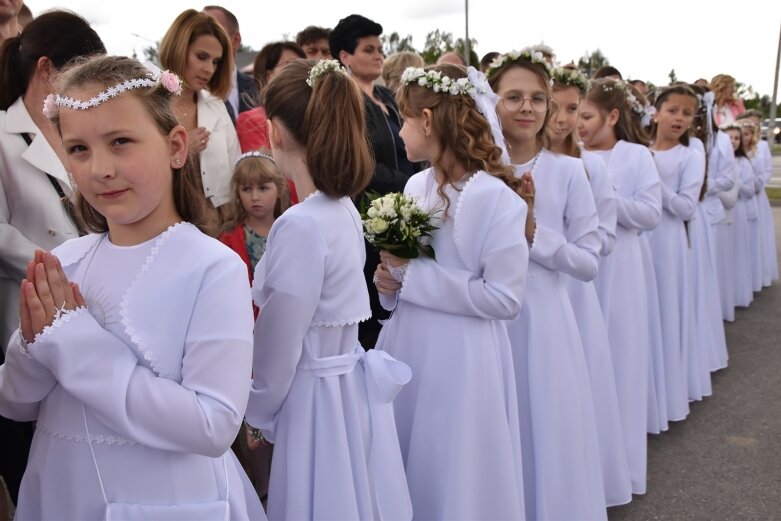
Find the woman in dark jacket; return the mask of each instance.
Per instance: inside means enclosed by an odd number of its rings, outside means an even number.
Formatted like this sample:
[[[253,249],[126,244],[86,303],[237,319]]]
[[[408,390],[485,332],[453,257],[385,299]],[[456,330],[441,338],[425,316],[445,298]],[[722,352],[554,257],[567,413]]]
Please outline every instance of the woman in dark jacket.
[[[364,93],[367,132],[372,145],[376,164],[372,179],[366,191],[382,194],[393,192],[403,192],[407,179],[419,169],[407,157],[403,142],[399,135],[402,123],[397,104],[391,90],[373,84],[382,74],[384,58],[380,38],[382,26],[360,15],[353,14],[341,20],[331,33],[329,42],[332,54],[349,70],[354,80]],[[377,291],[372,281],[373,274],[379,262],[379,252],[367,243],[367,253],[364,271],[370,296],[372,319],[360,324],[360,341],[365,349],[373,348],[381,327],[378,320],[389,318],[389,314],[380,305]]]

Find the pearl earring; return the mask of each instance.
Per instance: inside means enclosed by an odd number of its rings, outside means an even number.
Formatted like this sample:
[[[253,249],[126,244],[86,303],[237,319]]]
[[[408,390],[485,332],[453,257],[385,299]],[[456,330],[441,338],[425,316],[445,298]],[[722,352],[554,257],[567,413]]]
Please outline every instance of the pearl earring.
[[[175,158],[175,163],[177,167],[182,165],[182,160],[177,158],[176,160]]]

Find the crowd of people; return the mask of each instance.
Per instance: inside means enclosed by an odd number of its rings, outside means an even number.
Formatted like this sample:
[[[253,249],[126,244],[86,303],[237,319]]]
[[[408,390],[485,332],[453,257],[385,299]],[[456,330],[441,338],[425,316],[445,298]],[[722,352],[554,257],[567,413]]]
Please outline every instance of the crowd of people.
[[[477,71],[454,52],[429,65],[413,52],[383,56],[381,24],[354,13],[330,28],[307,26],[294,41],[273,42],[260,49],[250,77],[236,69],[235,57],[242,40],[237,18],[221,5],[183,11],[161,39],[158,65],[107,54],[100,37],[78,14],[57,10],[21,21],[21,0],[12,0],[0,18],[0,335],[5,360],[0,369],[0,472],[20,519],[606,519],[608,510],[646,492],[647,439],[688,416],[690,403],[712,395],[711,374],[729,363],[723,324],[778,278],[774,225],[765,187],[772,173],[770,147],[759,135],[760,111],[744,109],[730,75],[651,89],[641,80],[624,81],[618,68],[604,67],[589,79],[573,65],[560,65],[544,44],[485,55]],[[374,248],[364,238],[360,207],[370,194],[410,194],[437,225],[430,242],[437,256],[408,259]]]

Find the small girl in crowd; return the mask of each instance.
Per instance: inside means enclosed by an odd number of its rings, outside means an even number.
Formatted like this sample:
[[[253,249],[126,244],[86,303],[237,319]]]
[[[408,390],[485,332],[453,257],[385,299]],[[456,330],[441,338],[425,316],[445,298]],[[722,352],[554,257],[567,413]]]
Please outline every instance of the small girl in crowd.
[[[689,131],[698,107],[697,95],[686,85],[675,85],[655,91],[654,104],[655,110],[650,131],[653,141],[651,147],[661,182],[663,214],[657,227],[646,234],[651,250],[657,285],[661,323],[665,385],[667,420],[681,420],[687,415],[689,399],[698,399],[710,394],[710,367],[706,359],[701,360],[701,350],[695,334],[694,308],[689,257],[689,245],[686,224],[694,218],[705,171],[704,157],[694,148],[689,148]]]
[[[351,199],[367,186],[374,168],[365,129],[361,91],[336,61],[297,61],[288,64],[263,90],[262,99],[269,121],[269,139],[278,168],[293,180],[302,201],[281,215],[269,232],[266,252],[255,268],[253,299],[261,310],[256,323],[252,386],[246,418],[258,438],[274,443],[267,511],[270,519],[412,519],[410,500],[390,401],[411,376],[408,366],[377,350],[365,351],[358,341],[358,324],[370,316],[369,296],[363,273],[365,254],[362,221]]]
[[[759,192],[764,190],[764,182],[761,161],[755,161],[759,156],[758,152],[759,128],[750,117],[739,117],[737,123],[742,130],[743,148],[746,157],[752,168],[753,189],[751,195],[742,189],[740,198],[746,206],[749,230],[749,240],[752,288],[754,292],[760,292],[763,286],[763,275],[762,226],[760,216],[760,203]]]
[[[605,162],[616,193],[617,220],[616,241],[613,252],[602,260],[596,280],[597,291],[607,324],[614,366],[618,396],[633,493],[644,495],[646,488],[647,437],[651,335],[649,320],[648,283],[643,275],[648,267],[644,260],[639,233],[655,228],[661,216],[661,193],[659,177],[651,154],[647,148],[648,142],[629,94],[638,102],[638,96],[620,80],[606,78],[593,81],[581,107],[578,133],[586,148],[600,154]]]
[[[51,253],[38,251],[28,267],[20,304],[20,328],[13,337],[5,365],[0,368],[0,414],[38,423],[16,513],[18,519],[265,519],[262,508],[248,480],[229,448],[241,424],[249,391],[252,325],[246,269],[237,256],[199,230],[207,212],[186,167],[188,136],[171,109],[171,96],[182,91],[180,81],[172,72],[152,73],[134,59],[98,56],[64,72],[55,94],[47,97],[43,108],[62,138],[69,168],[78,187],[77,210],[85,228],[94,233],[66,242]]]
[[[550,152],[544,148],[546,125],[551,116],[549,67],[542,53],[527,49],[502,55],[494,61],[488,71],[491,85],[501,98],[497,108],[516,178],[529,180],[534,187],[533,200],[527,199],[531,211],[526,223],[526,238],[530,245],[529,275],[520,317],[507,323],[516,377],[523,454],[526,519],[606,519],[606,506],[595,415],[588,370],[576,319],[563,282],[562,273],[588,282],[596,276],[600,246],[597,212],[582,162],[572,157]]]
[[[411,177],[404,192],[416,198],[423,209],[434,214],[438,229],[432,234],[436,259],[420,258],[408,261],[381,251],[382,262],[375,273],[383,307],[396,310],[382,330],[376,347],[410,365],[413,378],[393,402],[415,519],[524,519],[523,471],[515,378],[509,338],[501,321],[516,319],[521,309],[529,252],[524,232],[527,209],[518,192],[522,183],[513,177],[512,167],[502,162],[501,134],[494,107],[496,102],[482,74],[470,68],[467,76],[461,66],[443,65],[421,69],[406,69],[398,95],[399,106],[404,119],[401,135],[410,161],[430,161],[434,166]]]
[[[591,383],[605,492],[606,506],[615,506],[631,502],[631,482],[620,417],[612,357],[604,318],[593,281],[583,281],[571,276],[562,276],[573,309],[582,341]],[[557,108],[548,122],[547,135],[550,151],[580,158],[583,163],[595,204],[599,222],[598,227],[600,242],[600,259],[608,255],[612,250],[616,235],[616,211],[615,196],[606,167],[601,157],[593,152],[581,150],[577,143],[576,132],[581,99],[588,91],[588,81],[584,75],[576,70],[557,68],[552,71],[552,100]]]
[[[223,230],[218,239],[239,254],[247,266],[250,285],[252,282],[255,268],[265,252],[268,235],[274,222],[289,206],[289,193],[287,183],[277,168],[273,159],[267,152],[253,151],[244,154],[237,160],[231,182],[233,199],[229,206]],[[246,433],[243,426],[233,447],[243,464],[248,468],[259,497],[263,500],[267,497],[272,449],[271,444],[255,443],[249,438],[246,448],[243,442]],[[254,317],[258,315],[258,307],[253,303]]]
[[[706,170],[699,194],[699,201],[694,218],[689,222],[688,233],[690,244],[690,259],[694,298],[696,336],[701,347],[708,346],[708,356],[700,361],[710,367],[711,372],[727,367],[728,355],[724,327],[718,277],[716,269],[714,231],[708,209],[704,203],[710,181],[707,173],[709,168],[706,150],[706,144],[711,147],[714,140],[713,130],[715,126],[712,114],[712,93],[708,93],[705,88],[697,85],[689,85],[700,101],[692,126],[688,145],[700,154],[706,163]]]
[[[753,109],[747,111],[738,118],[741,122],[746,121],[752,122],[755,128],[754,141],[755,145],[747,148],[746,152],[754,167],[759,183],[756,193],[759,215],[760,230],[762,251],[762,283],[763,287],[771,286],[772,282],[778,279],[778,268],[774,221],[769,201],[764,187],[769,181],[772,175],[772,154],[767,140],[759,139],[758,131],[763,114],[759,111]]]
[[[286,182],[271,156],[267,152],[253,151],[242,154],[237,161],[231,182],[233,198],[221,234],[217,238],[238,253],[247,266],[251,284],[255,268],[265,252],[268,235],[274,222],[290,206],[289,193]]]
[[[753,144],[754,134],[753,125],[744,126],[736,123],[723,128],[724,132],[729,136],[735,156],[740,179],[740,186],[737,203],[734,208],[735,244],[735,271],[733,275],[736,281],[736,297],[742,304],[747,306],[753,299],[755,277],[761,288],[761,271],[760,266],[754,264],[755,259],[761,261],[761,254],[757,255],[760,246],[759,242],[758,211],[755,196],[757,177],[747,151]]]

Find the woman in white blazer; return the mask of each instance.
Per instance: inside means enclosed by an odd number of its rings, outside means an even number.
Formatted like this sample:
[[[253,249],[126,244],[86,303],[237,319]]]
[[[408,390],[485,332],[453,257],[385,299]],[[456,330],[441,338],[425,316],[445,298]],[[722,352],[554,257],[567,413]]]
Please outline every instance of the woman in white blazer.
[[[160,60],[162,67],[178,74],[184,82],[182,95],[174,99],[173,107],[179,121],[188,131],[189,139],[190,160],[197,163],[199,175],[197,182],[202,188],[204,195],[215,209],[230,201],[230,181],[235,161],[241,153],[236,132],[223,101],[231,89],[233,63],[231,45],[226,33],[215,19],[201,12],[191,9],[183,12],[176,18],[161,41],[160,50]]]
[[[32,260],[36,249],[50,250],[67,240],[78,236],[78,231],[60,199],[72,196],[73,190],[62,159],[66,156],[60,138],[42,114],[42,101],[50,92],[49,77],[75,57],[106,52],[99,37],[84,19],[69,12],[54,11],[42,15],[29,24],[19,36],[7,40],[0,55],[0,68],[3,72],[0,82],[0,344],[4,351],[11,332],[18,326],[19,288],[26,271],[27,263]]]

